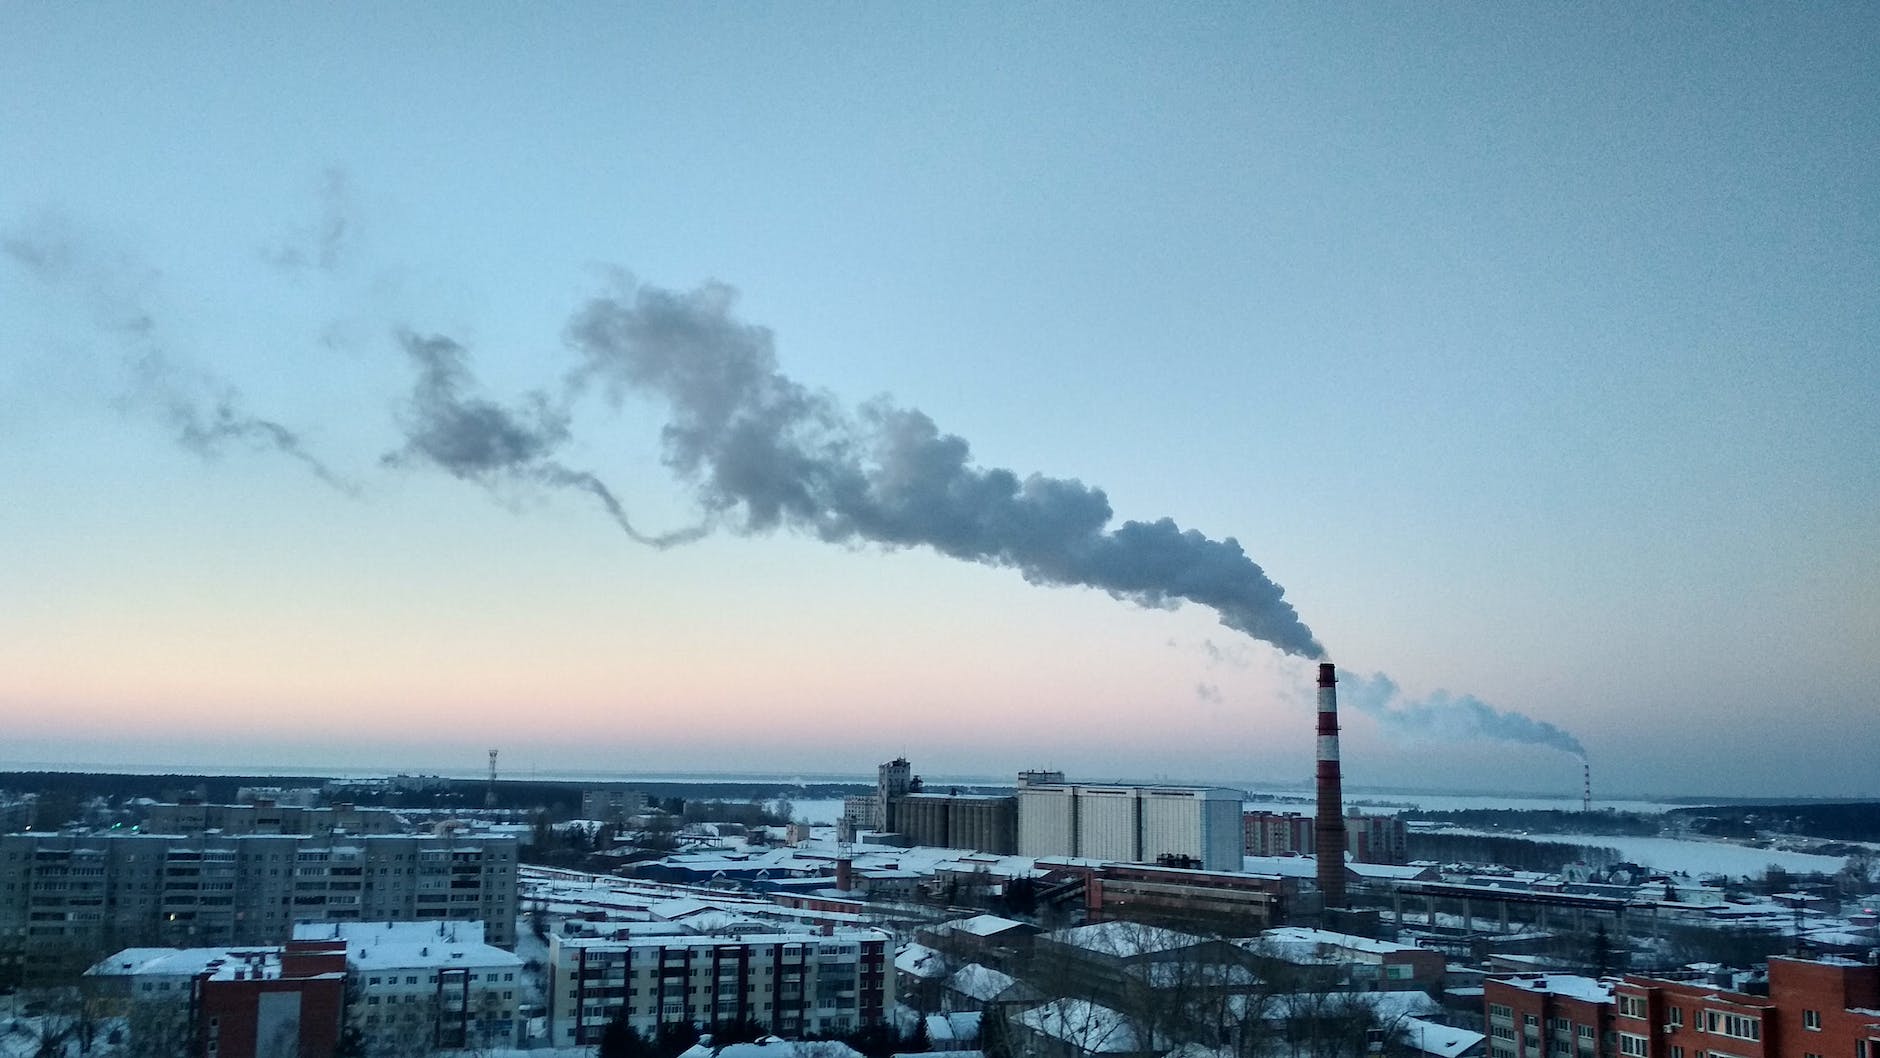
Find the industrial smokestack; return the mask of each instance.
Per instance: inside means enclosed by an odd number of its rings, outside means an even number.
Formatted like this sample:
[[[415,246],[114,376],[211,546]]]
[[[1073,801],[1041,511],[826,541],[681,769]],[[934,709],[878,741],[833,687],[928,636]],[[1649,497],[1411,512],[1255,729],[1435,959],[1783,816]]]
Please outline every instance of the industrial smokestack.
[[[1592,812],[1592,796],[1590,780],[1590,762],[1583,758],[1583,795],[1582,812],[1587,813]]]
[[[1318,884],[1326,908],[1342,907],[1345,902],[1345,852],[1347,841],[1342,805],[1342,782],[1339,759],[1336,678],[1335,666],[1331,663],[1320,663],[1318,682],[1317,779],[1317,816],[1315,830],[1315,850]]]

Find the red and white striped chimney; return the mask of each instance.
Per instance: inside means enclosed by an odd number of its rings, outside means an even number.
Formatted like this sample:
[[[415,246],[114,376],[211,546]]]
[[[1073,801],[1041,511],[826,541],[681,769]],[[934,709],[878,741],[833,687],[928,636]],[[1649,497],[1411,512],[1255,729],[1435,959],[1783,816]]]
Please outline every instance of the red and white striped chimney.
[[[1340,768],[1335,667],[1332,663],[1320,663],[1318,681],[1317,760],[1317,816],[1315,830],[1315,851],[1318,885],[1325,908],[1343,907],[1345,901],[1345,853],[1347,842],[1342,805],[1342,781]]]

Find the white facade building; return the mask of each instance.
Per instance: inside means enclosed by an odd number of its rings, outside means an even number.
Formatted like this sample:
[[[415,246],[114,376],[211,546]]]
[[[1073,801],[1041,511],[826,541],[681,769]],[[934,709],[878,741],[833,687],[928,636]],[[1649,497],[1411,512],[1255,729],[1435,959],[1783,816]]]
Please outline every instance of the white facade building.
[[[524,988],[521,958],[487,943],[481,922],[460,922],[300,923],[293,932],[297,940],[344,940],[347,945],[347,976],[354,995],[347,1015],[371,1043],[391,1049],[428,1045],[446,1049],[509,1047],[519,1042],[519,1009]]]
[[[1241,794],[1231,789],[1200,787],[1088,785],[1027,783],[1018,788],[1019,854],[1032,857],[1071,856],[1116,861],[1154,863],[1164,857],[1185,857],[1207,870],[1241,870],[1242,846]]]

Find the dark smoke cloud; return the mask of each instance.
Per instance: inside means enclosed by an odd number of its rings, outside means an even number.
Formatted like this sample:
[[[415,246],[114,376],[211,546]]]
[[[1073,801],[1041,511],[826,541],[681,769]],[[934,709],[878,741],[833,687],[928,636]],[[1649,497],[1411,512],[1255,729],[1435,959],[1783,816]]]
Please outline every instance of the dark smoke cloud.
[[[630,390],[663,397],[672,412],[663,434],[668,465],[696,486],[706,510],[739,531],[762,532],[785,526],[834,542],[928,547],[947,556],[1017,570],[1033,584],[1090,586],[1139,605],[1169,609],[1186,600],[1211,607],[1226,626],[1295,654],[1317,659],[1325,653],[1276,585],[1232,538],[1214,540],[1167,519],[1111,525],[1113,513],[1104,493],[1078,481],[976,466],[965,440],[941,431],[920,411],[872,401],[850,414],[827,394],[813,392],[777,371],[771,332],[733,317],[734,290],[715,283],[684,293],[624,283],[616,293],[591,300],[570,322],[566,338],[583,358],[570,380],[573,393],[597,386],[616,406]]]
[[[397,338],[418,371],[404,417],[405,445],[382,459],[387,465],[406,466],[418,463],[433,465],[456,477],[490,487],[506,480],[584,492],[598,500],[618,526],[633,540],[660,549],[696,540],[707,530],[701,527],[652,536],[637,531],[615,494],[593,473],[570,469],[551,457],[570,437],[568,413],[540,393],[531,394],[519,408],[508,408],[468,394],[475,386],[464,347],[448,337],[405,332]]]
[[[70,290],[82,298],[94,326],[119,345],[130,388],[119,403],[127,409],[153,412],[179,445],[205,459],[217,456],[232,444],[277,453],[300,464],[326,484],[354,496],[358,486],[338,475],[306,448],[299,435],[282,424],[247,411],[237,388],[207,373],[180,365],[161,348],[155,317],[145,304],[158,273],[128,257],[96,253],[64,222],[47,218],[28,230],[15,231],[0,239],[0,251],[48,287]]]
[[[1468,695],[1453,696],[1441,690],[1418,700],[1406,698],[1394,681],[1379,672],[1367,677],[1343,672],[1339,674],[1338,700],[1377,718],[1387,730],[1415,736],[1457,739],[1483,738],[1550,748],[1584,758],[1586,751],[1578,739],[1554,725],[1511,710],[1500,710]]]

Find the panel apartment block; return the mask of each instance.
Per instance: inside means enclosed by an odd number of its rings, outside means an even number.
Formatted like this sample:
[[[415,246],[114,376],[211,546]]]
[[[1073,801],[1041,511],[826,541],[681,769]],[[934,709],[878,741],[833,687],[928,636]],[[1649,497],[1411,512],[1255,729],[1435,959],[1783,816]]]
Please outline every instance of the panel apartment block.
[[[517,904],[516,841],[507,837],[359,836],[327,839],[281,835],[107,835],[15,834],[0,836],[0,944],[13,953],[58,946],[114,948],[138,944],[203,945],[279,943],[289,939],[295,921],[473,920],[484,923],[491,944],[513,945]]]
[[[829,934],[773,934],[729,936],[550,937],[550,1037],[556,1047],[596,1044],[609,1022],[620,1016],[645,1037],[664,1023],[718,1023],[750,1019],[785,1037],[842,1033],[880,1022],[894,1001],[894,978],[890,968],[892,937],[873,929],[838,929]]]

